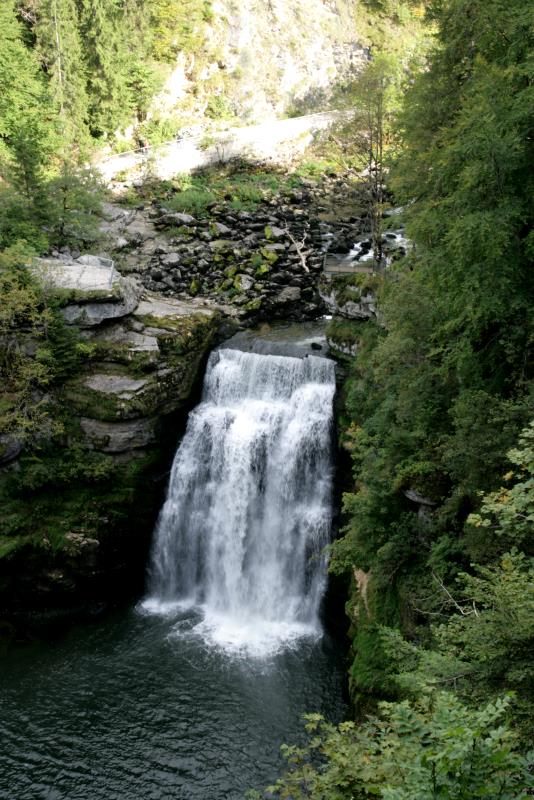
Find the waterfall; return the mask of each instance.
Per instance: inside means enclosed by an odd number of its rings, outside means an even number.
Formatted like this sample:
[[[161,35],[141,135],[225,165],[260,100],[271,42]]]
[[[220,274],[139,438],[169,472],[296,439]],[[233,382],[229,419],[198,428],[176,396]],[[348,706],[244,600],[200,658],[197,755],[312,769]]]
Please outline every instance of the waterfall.
[[[149,596],[144,605],[149,612],[191,607],[202,615],[196,630],[211,641],[228,648],[264,653],[301,636],[320,631],[318,613],[325,582],[326,560],[324,549],[330,537],[332,472],[332,410],[335,382],[333,361],[309,355],[298,358],[221,349],[210,354],[201,403],[189,416],[188,426],[173,463],[167,497],[157,522],[149,570]]]

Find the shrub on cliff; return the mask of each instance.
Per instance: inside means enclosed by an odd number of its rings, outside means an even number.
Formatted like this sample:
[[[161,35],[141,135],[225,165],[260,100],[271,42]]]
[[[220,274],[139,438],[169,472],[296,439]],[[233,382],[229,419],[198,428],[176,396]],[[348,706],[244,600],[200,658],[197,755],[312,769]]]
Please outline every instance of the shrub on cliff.
[[[296,800],[367,800],[378,798],[385,800],[474,800],[481,797],[490,800],[526,800],[534,786],[531,770],[533,758],[520,755],[516,749],[516,740],[506,724],[506,717],[510,710],[510,698],[502,698],[475,711],[465,706],[452,694],[438,693],[420,702],[382,703],[380,709],[381,715],[360,724],[345,722],[336,727],[327,723],[318,715],[308,715],[306,728],[310,738],[304,747],[283,747],[284,753],[290,765],[289,773],[270,789],[275,797]]]

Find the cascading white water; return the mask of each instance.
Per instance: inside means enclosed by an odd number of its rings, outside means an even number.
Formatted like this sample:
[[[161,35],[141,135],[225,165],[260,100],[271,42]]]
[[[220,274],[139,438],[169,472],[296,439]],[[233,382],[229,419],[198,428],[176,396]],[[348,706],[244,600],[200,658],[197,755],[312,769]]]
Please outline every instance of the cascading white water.
[[[318,612],[325,582],[325,547],[330,537],[332,472],[331,435],[335,381],[333,361],[313,356],[297,358],[221,349],[211,354],[206,373],[202,402],[190,415],[187,430],[173,463],[167,498],[157,523],[150,565],[149,597],[144,604],[146,610],[159,612],[188,605],[201,610],[202,620],[195,629],[212,641],[228,648],[264,654],[295,638],[319,631]]]

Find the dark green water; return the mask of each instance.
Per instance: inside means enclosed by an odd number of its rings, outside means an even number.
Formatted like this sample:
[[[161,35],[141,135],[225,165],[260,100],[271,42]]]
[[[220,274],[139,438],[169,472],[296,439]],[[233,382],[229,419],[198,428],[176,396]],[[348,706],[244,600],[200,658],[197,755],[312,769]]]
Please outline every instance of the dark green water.
[[[303,641],[267,660],[231,657],[204,644],[199,638],[187,633],[192,623],[186,618],[178,622],[180,636],[176,631],[177,620],[143,616],[131,608],[97,623],[77,627],[50,642],[11,647],[0,661],[0,799],[8,800],[238,800],[249,787],[261,788],[275,779],[282,766],[279,750],[281,742],[295,742],[302,736],[301,714],[316,710],[336,721],[345,711],[343,700],[344,667],[339,649],[327,636],[317,642]]]

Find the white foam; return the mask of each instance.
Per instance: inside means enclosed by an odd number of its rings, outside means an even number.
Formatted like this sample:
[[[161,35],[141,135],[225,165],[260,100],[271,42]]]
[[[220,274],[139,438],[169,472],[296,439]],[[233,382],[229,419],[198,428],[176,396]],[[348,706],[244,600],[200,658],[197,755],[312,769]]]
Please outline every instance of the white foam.
[[[299,644],[303,639],[316,640],[321,637],[322,632],[319,624],[267,620],[260,617],[235,617],[220,613],[214,613],[207,610],[206,615],[202,621],[184,632],[184,623],[179,623],[173,628],[172,638],[195,636],[200,637],[206,645],[217,649],[231,656],[261,660],[271,658],[281,652]]]
[[[162,600],[158,597],[152,596],[145,599],[137,605],[136,610],[141,613],[164,617],[174,617],[187,611],[194,608],[194,601],[191,599]]]

